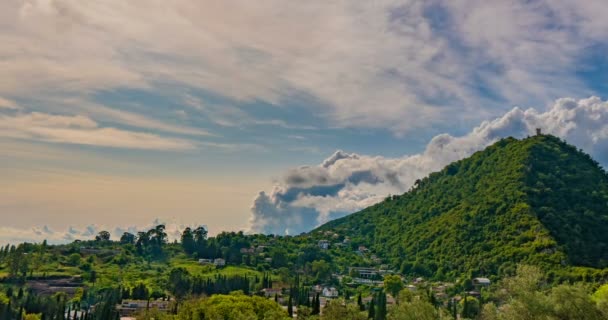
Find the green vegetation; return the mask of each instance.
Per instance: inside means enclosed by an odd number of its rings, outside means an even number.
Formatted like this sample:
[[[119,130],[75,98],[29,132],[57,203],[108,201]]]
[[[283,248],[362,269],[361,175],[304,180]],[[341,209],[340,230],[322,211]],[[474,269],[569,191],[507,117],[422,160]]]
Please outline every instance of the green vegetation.
[[[493,275],[501,276],[513,274],[516,262],[537,265],[559,279],[588,277],[598,280],[608,278],[608,272],[600,270],[608,265],[608,175],[591,157],[555,137],[542,135],[522,140],[507,138],[468,158],[451,164],[441,171],[419,181],[411,191],[403,195],[390,197],[383,202],[362,211],[324,225],[318,231],[333,231],[365,245],[381,256],[389,259],[391,265],[399,266],[402,273],[450,279],[460,276]]]
[[[140,319],[285,319],[296,315],[300,319],[371,319],[375,320],[428,319],[608,319],[608,174],[590,157],[552,136],[536,136],[525,140],[503,139],[490,147],[421,180],[406,194],[388,198],[383,202],[352,215],[329,223],[309,233],[296,236],[248,235],[241,232],[224,232],[209,238],[205,227],[186,228],[178,241],[169,242],[163,224],[137,234],[125,233],[116,241],[104,230],[93,239],[61,245],[23,243],[0,248],[0,319],[105,320],[119,317],[121,301],[138,301],[137,315]],[[475,277],[489,277],[483,284],[471,281]]]

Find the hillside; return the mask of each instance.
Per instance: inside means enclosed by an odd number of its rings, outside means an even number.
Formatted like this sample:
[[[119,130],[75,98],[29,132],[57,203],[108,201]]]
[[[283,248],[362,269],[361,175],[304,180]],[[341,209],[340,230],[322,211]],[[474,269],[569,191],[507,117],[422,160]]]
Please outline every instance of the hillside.
[[[367,244],[378,255],[387,259],[394,266],[400,267],[402,272],[424,275],[451,276],[464,273],[474,275],[511,273],[517,263],[535,264],[551,271],[562,266],[579,266],[602,268],[608,267],[608,175],[591,157],[553,136],[542,135],[520,140],[512,138],[504,139],[466,159],[454,163],[418,182],[412,190],[400,196],[395,196],[362,211],[323,225],[318,230],[331,230],[350,237],[355,241]]]

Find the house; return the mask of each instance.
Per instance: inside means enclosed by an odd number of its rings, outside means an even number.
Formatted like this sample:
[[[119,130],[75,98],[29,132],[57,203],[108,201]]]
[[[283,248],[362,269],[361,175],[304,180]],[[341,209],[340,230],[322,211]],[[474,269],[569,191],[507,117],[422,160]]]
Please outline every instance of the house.
[[[337,289],[333,287],[324,287],[322,291],[322,295],[323,297],[332,298],[337,298],[339,295],[339,293]]]
[[[213,260],[213,264],[218,267],[222,267],[226,265],[226,261],[224,259],[220,258],[217,258]]]
[[[262,289],[262,291],[267,298],[269,297],[273,297],[276,295],[280,296],[281,294],[282,296],[282,289],[280,288],[266,288]]]
[[[483,287],[488,287],[491,283],[490,279],[482,277],[480,277],[472,279],[472,285],[478,290]]]
[[[162,312],[167,312],[169,309],[170,301],[155,300],[156,301],[138,300],[123,300],[123,302],[116,307],[121,317],[128,317],[133,315],[141,311],[149,309],[156,309]]]
[[[375,268],[355,267],[350,267],[349,270],[349,274],[354,277],[367,278],[374,278],[378,276],[378,272]]]
[[[245,254],[251,254],[255,253],[255,249],[253,248],[241,248],[240,251],[240,253]]]
[[[358,248],[358,252],[363,253],[365,253],[369,251],[369,249],[364,246],[359,246]]]
[[[320,240],[318,243],[318,245],[321,249],[326,250],[328,249],[330,245],[329,241],[325,240]]]
[[[272,258],[271,257],[267,257],[263,260],[267,263],[272,263]]]
[[[204,265],[209,265],[213,264],[213,260],[211,259],[199,259],[198,262],[199,264]]]

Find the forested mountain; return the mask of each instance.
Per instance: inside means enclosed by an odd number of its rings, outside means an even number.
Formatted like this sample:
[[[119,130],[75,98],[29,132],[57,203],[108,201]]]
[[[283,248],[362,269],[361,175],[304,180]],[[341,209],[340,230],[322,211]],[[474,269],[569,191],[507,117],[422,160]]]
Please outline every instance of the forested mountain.
[[[452,163],[440,171],[418,181],[410,191],[400,196],[393,196],[378,204],[346,217],[332,221],[320,227],[317,231],[333,230],[367,246],[395,266],[400,266],[403,273],[440,276],[453,276],[459,274],[482,275],[499,275],[512,272],[517,263],[535,264],[549,271],[576,266],[603,268],[608,267],[608,175],[590,156],[554,136],[538,135],[521,140],[506,138],[464,160]]]

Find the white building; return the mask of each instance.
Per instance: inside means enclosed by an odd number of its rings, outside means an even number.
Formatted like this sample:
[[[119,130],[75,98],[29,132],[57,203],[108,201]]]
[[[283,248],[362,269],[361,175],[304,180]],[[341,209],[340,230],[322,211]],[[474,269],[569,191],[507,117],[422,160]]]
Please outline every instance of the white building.
[[[486,287],[490,285],[491,283],[490,279],[482,277],[480,277],[472,279],[472,283],[476,288],[481,287]]]
[[[320,240],[318,243],[318,245],[321,249],[326,250],[328,249],[330,245],[329,241],[325,240]]]
[[[221,267],[226,265],[226,261],[224,259],[220,258],[217,258],[213,260],[213,264],[216,266]]]
[[[339,295],[339,293],[337,289],[333,287],[325,287],[324,289],[323,287],[322,295],[323,297],[332,298],[337,298]]]

